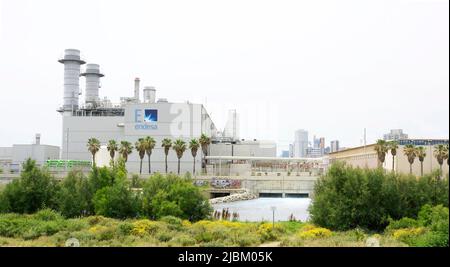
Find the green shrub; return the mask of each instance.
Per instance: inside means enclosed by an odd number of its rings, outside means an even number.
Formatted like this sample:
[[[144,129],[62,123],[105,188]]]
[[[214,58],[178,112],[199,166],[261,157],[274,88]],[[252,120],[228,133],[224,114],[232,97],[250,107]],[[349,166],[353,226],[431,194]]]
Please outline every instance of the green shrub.
[[[172,244],[176,246],[180,246],[178,245],[185,246],[192,246],[196,244],[196,240],[192,237],[186,234],[176,235],[171,241],[171,245]]]
[[[174,230],[181,230],[183,226],[182,224],[182,220],[180,218],[172,216],[165,216],[161,218],[160,221],[165,222],[168,224],[169,229]]]
[[[119,224],[117,230],[119,235],[125,236],[131,234],[134,226],[133,225],[133,224],[128,222],[124,222]]]
[[[63,180],[61,184],[61,188],[58,195],[58,208],[65,217],[73,217],[89,215],[94,213],[94,210],[92,202],[92,198],[94,193],[91,188],[88,181],[81,172],[70,172],[67,177]]]
[[[59,188],[57,182],[54,177],[47,172],[38,168],[35,161],[27,158],[27,160],[23,165],[20,178],[14,180],[10,183],[8,183],[2,193],[1,201],[6,203],[1,203],[2,209],[8,208],[8,212],[25,213],[33,213],[42,208],[57,208],[57,195]]]
[[[236,232],[238,233],[233,233],[231,241],[232,241],[232,243],[240,247],[246,247],[253,246],[257,245],[261,243],[260,237],[255,233],[250,233],[240,232]]]
[[[173,233],[171,233],[166,231],[162,231],[158,233],[157,233],[156,237],[159,241],[163,242],[167,242],[171,240],[173,236]]]
[[[130,218],[139,216],[140,206],[140,201],[139,196],[131,191],[128,187],[127,183],[121,182],[113,185],[105,187],[97,191],[94,196],[93,201],[96,214],[108,217],[115,218]]]
[[[415,220],[408,218],[403,218],[397,221],[391,221],[387,229],[387,230],[392,232],[393,237],[411,246],[430,247],[448,247],[449,243],[449,211],[447,207],[440,205],[433,207],[429,205],[424,205],[420,211],[417,220]]]
[[[154,174],[149,179],[144,182],[143,189],[143,210],[144,214],[153,219],[158,219],[167,216],[173,216],[193,221],[197,221],[208,217],[212,211],[208,201],[202,194],[199,188],[193,185],[191,180],[173,175],[162,176],[161,174]]]
[[[263,242],[266,241],[274,241],[278,239],[285,231],[279,224],[275,224],[275,226],[274,227],[272,223],[261,223],[258,228],[257,233],[260,237]]]
[[[34,214],[33,217],[34,219],[44,221],[51,221],[62,220],[63,218],[59,212],[49,209],[43,209]]]
[[[391,230],[406,228],[412,228],[417,227],[421,225],[417,220],[405,217],[395,221],[395,220],[390,219],[389,224],[386,229],[386,230],[390,231]]]
[[[406,217],[417,218],[420,208],[426,204],[437,203],[448,207],[448,179],[437,180],[434,174],[418,178],[394,173],[386,173],[381,168],[377,170],[354,168],[339,162],[330,167],[326,175],[322,176],[316,183],[312,203],[309,209],[311,219],[314,224],[335,230],[343,231],[360,227],[365,229],[382,231],[389,223],[389,218],[396,220]]]

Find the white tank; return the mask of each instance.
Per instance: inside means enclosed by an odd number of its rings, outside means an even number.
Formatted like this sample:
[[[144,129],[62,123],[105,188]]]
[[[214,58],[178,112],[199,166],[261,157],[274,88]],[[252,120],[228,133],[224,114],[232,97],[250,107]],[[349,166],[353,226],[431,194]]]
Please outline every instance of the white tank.
[[[57,61],[64,64],[64,93],[63,110],[74,110],[78,109],[78,102],[80,90],[79,89],[79,84],[80,66],[86,63],[82,59],[81,61],[80,51],[76,49],[66,49],[63,58]]]
[[[99,101],[99,94],[100,82],[100,78],[104,76],[104,75],[100,73],[100,66],[97,64],[88,64],[87,63],[85,72],[80,75],[80,76],[84,76],[86,81],[86,88],[85,103],[87,104],[91,103],[94,107]]]
[[[143,90],[144,98],[144,102],[147,103],[155,103],[156,99],[156,91],[155,87],[151,86],[146,86]]]

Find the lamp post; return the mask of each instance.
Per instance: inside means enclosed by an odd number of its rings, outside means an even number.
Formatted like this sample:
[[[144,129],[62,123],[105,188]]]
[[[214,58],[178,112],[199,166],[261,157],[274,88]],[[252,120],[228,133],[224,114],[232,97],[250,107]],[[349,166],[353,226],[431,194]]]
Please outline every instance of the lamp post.
[[[275,213],[276,207],[275,206],[271,206],[271,208],[273,216],[273,225],[272,226],[274,227],[272,227],[274,230],[275,217]]]

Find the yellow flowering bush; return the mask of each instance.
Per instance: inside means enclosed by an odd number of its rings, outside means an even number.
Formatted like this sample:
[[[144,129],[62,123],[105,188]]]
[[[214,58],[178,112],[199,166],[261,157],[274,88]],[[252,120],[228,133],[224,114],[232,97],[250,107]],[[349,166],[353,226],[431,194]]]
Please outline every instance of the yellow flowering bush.
[[[114,229],[110,227],[100,225],[96,225],[89,228],[88,232],[93,235],[96,239],[101,240],[109,240],[113,238],[114,238]]]
[[[331,231],[328,229],[320,227],[317,227],[313,225],[305,225],[297,234],[297,236],[303,239],[307,239],[324,238],[329,237],[332,235],[332,231]]]
[[[189,227],[193,224],[188,220],[183,220],[182,222],[182,226],[185,227]]]
[[[142,236],[148,234],[153,234],[157,231],[158,227],[158,223],[156,222],[145,219],[141,220],[139,220],[133,223],[133,228],[130,232],[134,235]]]
[[[284,228],[277,224],[276,223],[274,227],[272,223],[264,223],[258,226],[257,234],[261,237],[262,242],[263,241],[272,241],[277,240],[280,235],[280,234],[284,233]]]
[[[406,240],[406,239],[418,236],[424,233],[425,233],[425,228],[421,227],[416,227],[418,228],[407,228],[399,229],[393,232],[393,237],[398,240]]]

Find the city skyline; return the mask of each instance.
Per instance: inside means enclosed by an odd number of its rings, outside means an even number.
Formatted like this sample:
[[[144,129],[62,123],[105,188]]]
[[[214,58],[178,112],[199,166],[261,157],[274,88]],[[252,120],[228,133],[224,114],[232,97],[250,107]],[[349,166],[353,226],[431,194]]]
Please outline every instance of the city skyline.
[[[204,103],[220,130],[225,127],[229,109],[236,109],[241,117],[240,137],[246,139],[276,140],[279,151],[287,149],[296,129],[303,128],[331,140],[339,140],[341,146],[350,147],[359,145],[366,127],[368,144],[380,138],[390,129],[402,128],[413,138],[448,138],[449,103],[448,98],[448,2],[390,1],[364,2],[359,1],[327,2],[321,5],[314,2],[285,2],[276,6],[264,1],[243,3],[233,2],[223,6],[209,2],[146,3],[131,1],[124,6],[112,1],[69,1],[72,8],[69,13],[65,7],[69,4],[56,1],[20,1],[2,0],[0,4],[0,85],[1,90],[0,109],[4,126],[0,132],[0,146],[32,142],[35,133],[42,133],[42,143],[61,146],[61,119],[56,109],[62,105],[63,83],[63,68],[57,61],[65,48],[79,48],[89,63],[98,63],[104,74],[100,96],[107,96],[115,102],[122,96],[132,96],[134,77],[141,77],[143,86],[155,86],[159,96],[174,102]],[[361,13],[352,13],[347,7],[357,5]],[[31,109],[35,119],[26,121]],[[400,19],[394,15],[400,10],[404,16]]]

